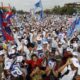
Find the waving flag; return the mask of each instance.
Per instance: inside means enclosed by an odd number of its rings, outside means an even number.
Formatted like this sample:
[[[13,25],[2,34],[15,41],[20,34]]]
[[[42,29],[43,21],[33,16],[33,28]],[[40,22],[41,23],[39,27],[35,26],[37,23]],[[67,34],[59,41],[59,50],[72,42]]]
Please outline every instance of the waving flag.
[[[41,0],[39,0],[35,5],[35,7],[41,7]]]
[[[13,15],[12,11],[7,11],[7,12],[4,12],[4,14],[3,14],[3,22],[4,22],[4,24],[6,24],[7,27],[7,24],[11,24],[11,20],[10,20]],[[6,23],[8,23],[6,24]]]
[[[3,35],[3,31],[1,30],[3,29],[2,25],[3,27],[2,22],[3,18],[2,20],[3,12],[3,10],[0,10],[0,32],[2,33],[3,39],[4,41],[5,39],[5,37]]]
[[[80,32],[80,16],[78,22],[77,20],[76,30]]]
[[[18,77],[18,76],[22,75],[22,72],[19,65],[15,64],[12,66],[11,73],[14,77]]]
[[[3,36],[5,37],[6,41],[13,41],[14,40],[13,36],[12,36],[9,34],[4,30],[2,30],[3,32]]]
[[[0,26],[1,30],[4,40],[9,41],[15,40],[14,39],[12,35],[11,36],[12,33],[10,27],[9,25],[8,27],[8,20],[7,19],[10,15],[9,13],[8,16],[5,17],[4,14],[5,16],[5,12],[2,10],[0,10]]]
[[[43,16],[43,8],[41,0],[38,0],[35,4],[35,14],[36,12],[36,11],[39,7],[40,11],[39,10],[40,13],[40,17],[42,20]]]
[[[78,25],[80,25],[79,23],[80,21],[80,17],[77,17],[73,22],[69,28],[68,27],[67,33],[67,37],[70,38],[73,36],[74,32]]]
[[[8,20],[12,17],[13,14],[12,11],[10,11],[6,12],[6,14],[5,19]]]

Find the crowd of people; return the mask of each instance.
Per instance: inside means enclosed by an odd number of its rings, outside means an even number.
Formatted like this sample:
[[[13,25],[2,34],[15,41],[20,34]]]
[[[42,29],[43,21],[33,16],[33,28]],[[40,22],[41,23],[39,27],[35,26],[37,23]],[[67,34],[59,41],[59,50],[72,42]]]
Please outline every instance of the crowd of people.
[[[30,15],[22,15],[16,14],[15,18],[13,20],[12,18],[12,23],[13,27],[11,28],[13,37],[14,37],[14,41],[3,42],[3,38],[1,32],[0,35],[0,78],[1,78],[0,80],[80,80],[80,33],[77,31],[76,30],[71,38],[68,38],[67,35],[67,30],[71,23],[72,22],[68,21],[69,18],[73,18],[75,16],[63,15],[47,15],[42,21],[31,18]]]

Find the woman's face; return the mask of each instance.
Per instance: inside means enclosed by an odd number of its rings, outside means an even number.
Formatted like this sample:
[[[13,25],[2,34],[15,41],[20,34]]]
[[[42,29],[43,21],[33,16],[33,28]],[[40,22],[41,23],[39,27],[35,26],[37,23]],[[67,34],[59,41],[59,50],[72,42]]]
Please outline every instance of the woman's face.
[[[37,57],[35,56],[31,59],[33,59],[33,61],[37,61]]]

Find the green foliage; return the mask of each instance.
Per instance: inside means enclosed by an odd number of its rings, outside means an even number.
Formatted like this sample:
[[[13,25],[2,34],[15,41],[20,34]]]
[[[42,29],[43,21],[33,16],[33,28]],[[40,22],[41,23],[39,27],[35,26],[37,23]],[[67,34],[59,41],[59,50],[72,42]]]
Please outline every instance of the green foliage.
[[[30,13],[22,10],[20,10],[15,11],[19,14],[28,14]]]
[[[1,9],[5,12],[9,11],[8,10],[8,8],[4,8],[0,7],[0,11]],[[12,8],[11,11],[15,14],[16,13],[16,9],[14,8]]]
[[[0,7],[0,11],[2,9],[4,12],[9,11],[5,8]]]
[[[52,13],[57,14],[58,14],[65,15],[63,14],[72,15],[74,13],[78,12],[77,11],[74,7],[68,6],[59,7],[61,6],[55,6],[54,8],[49,10],[50,9],[43,11],[48,14],[54,14]]]
[[[16,8],[14,7],[13,6],[12,11],[15,15],[16,11]]]
[[[52,13],[58,14],[62,11],[61,10],[60,6],[56,6],[52,9]]]
[[[17,10],[17,13],[22,14],[24,14],[24,11],[23,10],[19,10],[18,12]]]

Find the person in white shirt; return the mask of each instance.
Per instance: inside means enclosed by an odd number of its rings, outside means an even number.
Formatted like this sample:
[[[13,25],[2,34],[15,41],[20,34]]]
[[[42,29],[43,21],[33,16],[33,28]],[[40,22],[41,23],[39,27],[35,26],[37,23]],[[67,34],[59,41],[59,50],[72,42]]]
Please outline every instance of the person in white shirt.
[[[32,44],[33,40],[33,31],[32,29],[30,34],[29,32],[30,37],[30,41]]]
[[[24,44],[22,47],[24,53],[25,51],[26,56],[26,59],[29,60],[31,59],[31,55],[34,47],[34,44],[32,43],[28,43],[26,47]]]
[[[56,71],[53,71],[53,73],[57,78],[58,76],[59,80],[74,80],[75,76],[76,75],[78,74],[76,73],[80,74],[78,73],[80,68],[79,60],[75,57],[71,57],[73,58],[69,58],[66,63],[62,66]]]
[[[19,46],[20,44],[19,38],[21,38],[21,36],[18,36],[18,34],[16,30],[14,29],[13,28],[13,33],[14,39],[17,45]]]
[[[63,56],[63,50],[62,43],[60,41],[58,44],[58,49],[57,47],[59,55],[62,56]]]

